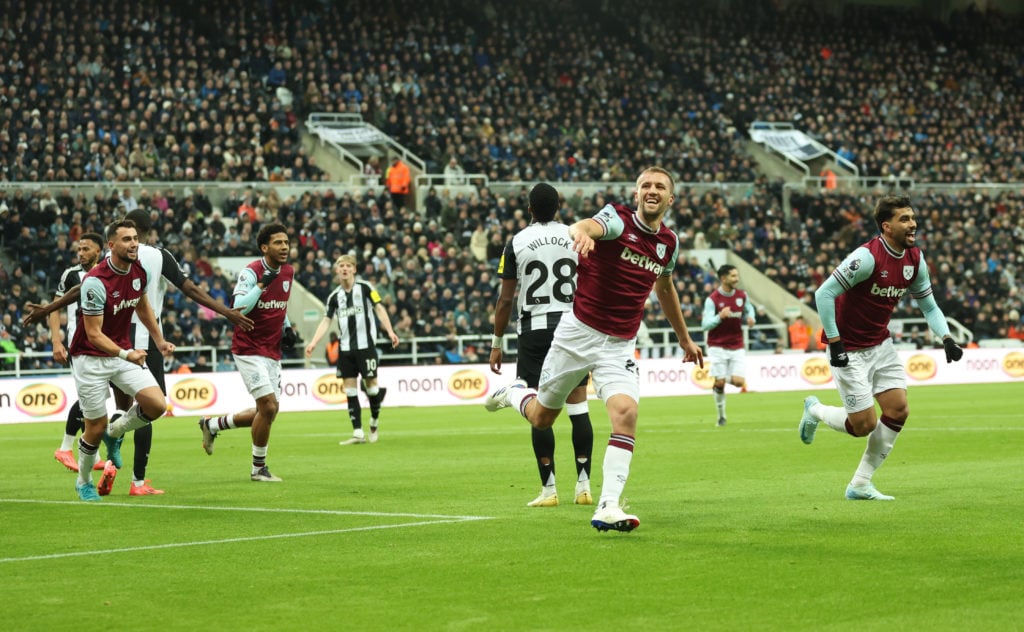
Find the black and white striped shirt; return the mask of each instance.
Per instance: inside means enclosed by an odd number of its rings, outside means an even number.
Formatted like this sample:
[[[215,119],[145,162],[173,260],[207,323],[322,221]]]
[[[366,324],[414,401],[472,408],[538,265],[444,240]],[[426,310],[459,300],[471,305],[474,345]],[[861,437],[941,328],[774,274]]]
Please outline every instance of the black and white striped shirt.
[[[339,351],[345,352],[374,348],[378,332],[376,317],[374,313],[374,306],[382,300],[371,284],[364,281],[355,281],[351,290],[345,290],[343,286],[339,286],[328,296],[326,318],[336,318],[339,329]]]
[[[169,284],[181,290],[184,285],[186,278],[182,272],[177,261],[171,253],[165,249],[156,247],[146,244],[140,244],[138,251],[138,260],[146,271],[149,279],[146,291],[148,301],[158,324],[161,320],[164,298]],[[133,344],[135,349],[149,349],[150,333],[142,324],[136,312],[132,315],[132,330]]]
[[[572,309],[576,285],[576,272],[578,256],[574,250],[567,226],[556,222],[536,222],[521,231],[508,241],[498,268],[498,276],[503,279],[519,280],[518,306],[519,320],[517,326],[517,333],[555,328],[563,312]]]
[[[80,284],[85,274],[81,264],[77,264],[67,268],[62,273],[55,292],[55,297],[59,299],[64,296],[67,291]],[[73,339],[77,326],[77,315],[79,307],[79,301],[71,302],[67,307],[67,335],[64,343],[66,347],[70,347],[71,340]]]

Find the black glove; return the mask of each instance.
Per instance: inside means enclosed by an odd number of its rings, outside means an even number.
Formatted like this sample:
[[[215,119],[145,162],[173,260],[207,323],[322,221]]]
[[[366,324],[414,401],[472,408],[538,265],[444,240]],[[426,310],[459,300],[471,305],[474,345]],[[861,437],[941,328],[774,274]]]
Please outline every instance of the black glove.
[[[267,268],[259,279],[259,283],[263,286],[264,289],[276,278],[279,273],[279,270],[272,270]]]
[[[962,358],[963,354],[962,348],[958,346],[952,338],[943,338],[943,344],[947,363],[958,361]]]
[[[829,343],[830,363],[833,367],[846,367],[849,363],[849,358],[842,341],[840,340]]]
[[[298,337],[292,327],[285,327],[282,332],[281,345],[282,350],[289,351],[294,349]]]

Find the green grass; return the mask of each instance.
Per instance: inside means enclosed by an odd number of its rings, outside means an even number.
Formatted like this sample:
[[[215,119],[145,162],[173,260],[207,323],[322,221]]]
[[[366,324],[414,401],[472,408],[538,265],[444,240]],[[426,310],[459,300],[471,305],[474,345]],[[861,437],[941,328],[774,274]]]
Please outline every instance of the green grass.
[[[94,505],[74,501],[74,476],[51,459],[63,429],[59,423],[0,426],[0,576],[7,629],[302,630],[336,629],[525,630],[635,629],[640,630],[1008,630],[1024,626],[1024,432],[1021,384],[912,388],[910,422],[874,482],[896,502],[849,502],[842,497],[865,443],[821,427],[815,445],[803,446],[795,434],[803,393],[728,395],[728,427],[715,429],[712,397],[646,399],[642,404],[636,454],[625,496],[643,524],[634,533],[598,533],[589,526],[591,508],[571,505],[573,474],[567,418],[556,424],[562,506],[548,510],[524,507],[539,489],[525,422],[508,410],[489,415],[482,408],[384,409],[381,441],[375,445],[337,446],[351,429],[344,414],[283,414],[275,425],[268,462],[284,484],[258,484],[248,481],[249,437],[244,429],[220,436],[214,457],[204,455],[194,417],[159,420],[149,474],[166,496],[128,498],[131,439],[125,445],[126,464],[111,496]],[[599,402],[591,402],[595,427],[595,493],[609,425]],[[822,400],[836,402],[835,392],[822,391]]]

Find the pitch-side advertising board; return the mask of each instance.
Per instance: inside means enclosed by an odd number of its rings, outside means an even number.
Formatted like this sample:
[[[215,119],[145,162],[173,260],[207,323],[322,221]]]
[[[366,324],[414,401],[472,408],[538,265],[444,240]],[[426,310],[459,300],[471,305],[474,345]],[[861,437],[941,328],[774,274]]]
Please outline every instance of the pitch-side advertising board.
[[[514,366],[508,364],[502,376],[491,374],[486,364],[383,367],[379,383],[387,388],[386,407],[404,407],[471,405],[480,407],[489,392],[513,379]],[[947,364],[941,349],[900,352],[910,386],[980,383],[1005,383],[1014,390],[1024,383],[1024,351],[1013,349],[967,349],[961,362]],[[181,417],[223,414],[249,408],[253,403],[236,372],[167,375],[169,415]],[[77,398],[73,381],[69,375],[0,380],[0,423],[14,423],[65,420],[68,408]],[[833,388],[830,366],[824,353],[806,354],[747,354],[745,371],[750,392],[806,391]],[[332,368],[286,370],[282,375],[281,412],[339,410],[346,408],[346,395]],[[707,394],[712,386],[708,363],[702,369],[674,358],[638,360],[641,397],[685,396]]]

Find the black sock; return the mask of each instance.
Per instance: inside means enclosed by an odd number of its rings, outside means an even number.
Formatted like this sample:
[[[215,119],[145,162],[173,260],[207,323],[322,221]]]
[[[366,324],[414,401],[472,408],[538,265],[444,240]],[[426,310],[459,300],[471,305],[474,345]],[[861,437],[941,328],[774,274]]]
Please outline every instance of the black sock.
[[[368,395],[370,406],[370,410],[372,419],[376,419],[379,418],[380,411],[381,407],[381,401],[383,398],[382,392],[378,392],[377,394],[372,396]]]
[[[347,403],[349,416],[353,429],[361,429],[361,408],[358,396],[354,395],[348,398]]]
[[[65,433],[70,436],[75,436],[84,430],[84,421],[81,409],[80,404],[77,400],[69,409],[65,429]]]
[[[153,429],[152,424],[147,424],[135,430],[133,434],[134,446],[133,476],[135,480],[145,480],[145,475],[148,464],[150,450],[152,445]]]
[[[545,430],[539,430],[534,427],[531,431],[532,442],[537,462],[542,485],[546,485],[554,472],[554,461],[555,439],[553,430],[549,428]]]
[[[589,413],[570,415],[572,425],[572,438],[576,459],[576,468],[578,478],[581,471],[585,471],[589,480],[591,471],[594,435]],[[585,459],[581,464],[580,459]]]

